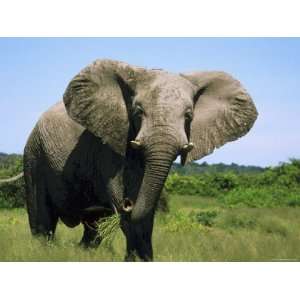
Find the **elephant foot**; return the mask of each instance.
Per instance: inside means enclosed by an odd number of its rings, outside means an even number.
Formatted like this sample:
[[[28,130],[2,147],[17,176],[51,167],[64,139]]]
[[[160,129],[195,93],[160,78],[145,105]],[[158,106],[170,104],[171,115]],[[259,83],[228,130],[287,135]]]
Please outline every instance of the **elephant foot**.
[[[135,252],[130,252],[132,253],[127,253],[124,259],[125,262],[136,262],[137,258],[137,253]]]
[[[128,253],[127,253],[124,259],[125,262],[134,262],[138,261],[145,262],[152,262],[153,260],[153,256],[151,255],[142,255],[136,250],[135,250]]]

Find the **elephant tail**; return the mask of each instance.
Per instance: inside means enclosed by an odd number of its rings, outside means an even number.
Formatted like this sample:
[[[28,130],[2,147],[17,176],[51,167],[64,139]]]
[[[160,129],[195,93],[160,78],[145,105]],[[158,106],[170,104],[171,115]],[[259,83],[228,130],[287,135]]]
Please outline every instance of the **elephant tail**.
[[[18,180],[23,177],[24,177],[24,173],[22,172],[17,175],[13,177],[5,179],[0,180],[0,185],[2,184],[14,182]]]

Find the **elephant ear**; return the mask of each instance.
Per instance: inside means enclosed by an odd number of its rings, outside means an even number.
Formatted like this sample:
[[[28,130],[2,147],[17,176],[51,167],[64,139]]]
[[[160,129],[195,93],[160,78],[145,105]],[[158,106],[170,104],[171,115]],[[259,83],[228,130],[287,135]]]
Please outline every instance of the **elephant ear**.
[[[239,81],[236,80],[228,74],[223,72],[199,72],[190,74],[180,74],[184,77],[192,82],[197,88],[197,92],[194,99],[194,116],[191,124],[190,135],[190,141],[194,143],[194,149],[183,158],[183,164],[190,161],[197,160],[211,153],[217,148],[228,142],[233,141],[246,134],[250,129],[254,123],[258,114],[253,102],[250,96],[242,86]]]
[[[133,88],[135,81],[136,74],[142,69],[137,68],[121,62],[109,60],[97,60],[83,70],[71,80],[64,94],[63,99],[66,109],[70,117],[81,125],[86,128],[96,136],[101,138],[103,142],[109,144],[112,149],[117,153],[124,156],[126,150],[129,127],[128,113],[127,111],[130,104],[130,100],[133,95]]]

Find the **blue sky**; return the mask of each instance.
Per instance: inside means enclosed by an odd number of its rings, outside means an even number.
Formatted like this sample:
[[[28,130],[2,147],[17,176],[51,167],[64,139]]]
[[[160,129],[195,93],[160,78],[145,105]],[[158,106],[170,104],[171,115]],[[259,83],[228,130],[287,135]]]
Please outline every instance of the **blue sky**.
[[[107,58],[125,61],[131,64],[152,68],[163,68],[169,71],[178,72],[201,70],[222,70],[228,72],[241,81],[253,98],[259,113],[259,117],[251,131],[244,137],[237,141],[227,144],[201,160],[211,163],[219,162],[266,166],[275,165],[292,157],[300,158],[300,96],[300,39],[294,38],[0,38],[0,80],[1,84],[0,103],[1,116],[0,123],[0,152],[9,152],[22,153],[25,144],[29,134],[41,114],[53,104],[60,100],[69,81],[78,71],[97,58]]]

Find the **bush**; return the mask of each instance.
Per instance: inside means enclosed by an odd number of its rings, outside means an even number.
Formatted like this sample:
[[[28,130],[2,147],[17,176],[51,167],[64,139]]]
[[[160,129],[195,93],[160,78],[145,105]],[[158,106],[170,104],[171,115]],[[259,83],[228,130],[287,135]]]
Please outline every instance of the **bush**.
[[[14,182],[0,184],[0,208],[12,208],[23,207],[25,202],[25,195],[24,180],[20,179]],[[9,178],[18,174],[23,171],[23,159],[21,155],[14,155],[16,154],[8,155],[0,153],[0,179]]]
[[[23,171],[23,159],[21,155],[14,155],[16,154],[8,155],[4,155],[0,153],[0,179],[3,179],[11,177],[16,175]]]
[[[24,181],[25,180],[21,179],[15,182],[2,184],[0,187],[0,208],[13,208],[24,207],[25,201],[25,190]]]
[[[232,173],[216,173],[210,176],[210,185],[214,186],[218,191],[219,192],[226,192],[231,190],[238,186],[238,180],[239,180],[237,175]]]
[[[184,195],[191,195],[210,196],[214,196],[218,194],[216,187],[211,183],[210,176],[206,174],[207,175],[184,176],[179,175],[176,173],[169,175],[166,185],[166,190],[171,193],[175,194]]]
[[[238,175],[232,172],[206,173],[200,173],[196,175],[180,175],[177,173],[172,173],[168,178],[166,184],[166,188],[169,193],[184,195],[215,196],[222,195],[236,191],[233,196],[240,195],[245,188],[245,197],[249,197],[249,193],[254,196],[254,190],[250,191],[247,189],[255,189],[255,193],[259,193],[258,196],[261,196],[266,188],[270,187],[275,188],[276,193],[279,192],[280,197],[286,198],[289,193],[288,189],[295,190],[300,190],[300,160],[292,159],[289,162],[280,164],[279,166],[268,168],[263,172],[257,173],[245,173]],[[294,194],[294,199],[290,199],[292,195],[289,195],[290,205],[298,206],[298,197]],[[259,188],[263,191],[258,192]],[[263,195],[266,200],[267,196]],[[274,196],[274,191],[271,195]]]
[[[267,168],[265,171],[255,176],[255,180],[253,182],[254,185],[259,186],[268,186],[275,185],[279,186],[292,188],[296,187],[300,185],[300,160],[294,159],[290,159],[290,161],[286,163],[281,163],[279,166]]]
[[[205,226],[211,227],[215,223],[215,219],[218,215],[219,214],[219,210],[215,209],[211,209],[209,210],[205,210],[197,212],[198,211],[194,211],[190,213],[190,216],[192,220],[197,222]]]
[[[296,197],[296,195],[294,199],[292,195],[290,198],[290,199],[287,200],[287,206],[291,207],[295,207],[300,206],[300,197]]]
[[[226,194],[219,196],[218,200],[226,206],[233,207],[238,207],[242,206],[251,207],[268,207],[291,206],[296,206],[300,205],[300,189],[291,189],[275,186],[271,186],[269,187],[260,187],[238,188],[231,191]]]
[[[170,175],[167,180],[166,184],[166,188],[168,192],[175,194],[184,195],[192,195],[207,196],[212,197],[217,195],[221,193],[227,192],[239,186],[239,178],[236,174],[227,172],[229,173],[216,173],[193,175],[185,176],[175,173]]]

